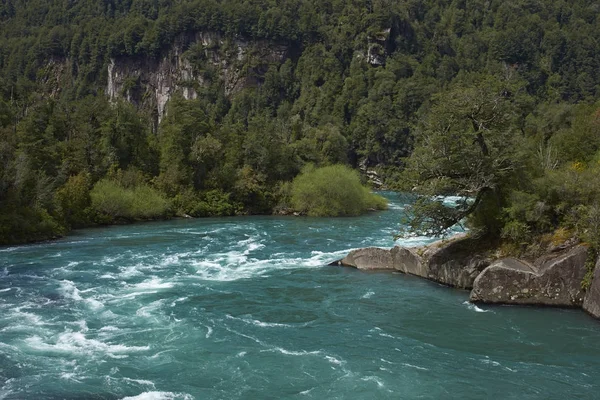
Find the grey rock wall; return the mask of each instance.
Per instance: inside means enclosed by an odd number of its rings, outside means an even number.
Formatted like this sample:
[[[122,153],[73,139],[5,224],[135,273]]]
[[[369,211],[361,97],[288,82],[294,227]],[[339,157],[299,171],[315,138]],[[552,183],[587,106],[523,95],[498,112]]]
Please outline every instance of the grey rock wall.
[[[421,248],[406,248],[397,246],[389,250],[377,248],[356,249],[338,263],[342,265],[353,267],[363,270],[393,270],[421,277],[450,286],[461,288],[471,288],[476,277],[490,262],[482,253],[479,240],[466,237],[461,237],[449,241],[445,241]]]
[[[241,39],[230,39],[214,32],[200,32],[193,35],[179,37],[167,52],[158,58],[146,57],[142,58],[124,57],[112,59],[108,67],[108,80],[106,92],[111,100],[124,99],[139,107],[143,107],[154,111],[158,124],[165,114],[167,102],[178,92],[187,100],[197,98],[197,88],[208,85],[201,70],[209,68],[216,71],[216,78],[222,81],[226,96],[248,87],[257,85],[271,63],[283,63],[289,54],[286,46],[263,41],[249,41]],[[201,45],[203,56],[202,66],[194,65],[185,56],[185,50],[194,45]]]

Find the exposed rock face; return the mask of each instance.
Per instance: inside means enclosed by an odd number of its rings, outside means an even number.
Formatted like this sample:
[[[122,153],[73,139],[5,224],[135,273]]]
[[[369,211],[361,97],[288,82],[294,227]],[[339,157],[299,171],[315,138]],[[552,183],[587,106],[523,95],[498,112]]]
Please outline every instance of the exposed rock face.
[[[419,249],[413,249],[396,246],[390,250],[393,262],[394,269],[405,273],[423,277],[427,277],[428,273],[427,265],[417,251]]]
[[[583,305],[583,309],[590,314],[596,318],[600,318],[600,258],[595,267],[593,279],[591,285],[586,294]]]
[[[61,91],[72,85],[72,79],[73,73],[71,60],[67,58],[55,57],[51,57],[41,69],[37,71],[37,75],[38,81],[41,85],[42,89],[41,93],[46,93],[50,98],[54,98],[58,97]]]
[[[377,189],[380,189],[384,187],[384,183],[379,175],[376,170],[368,168],[368,162],[369,162],[368,158],[364,158],[358,165],[360,171],[367,179],[371,186]]]
[[[169,51],[159,58],[139,58],[125,57],[112,59],[108,67],[107,95],[113,100],[123,98],[139,107],[144,107],[154,110],[158,123],[164,115],[166,103],[176,93],[180,93],[186,99],[196,99],[197,89],[207,84],[205,75],[201,70],[214,70],[218,79],[222,79],[226,95],[237,92],[246,87],[258,84],[270,63],[282,63],[287,58],[288,46],[259,41],[250,42],[242,39],[228,39],[217,33],[211,32],[200,32],[193,35],[184,35],[178,38]],[[194,65],[185,55],[185,51],[193,45],[201,46],[201,65]]]
[[[473,287],[473,283],[476,278],[483,269],[490,265],[489,259],[482,254],[481,242],[476,239],[468,237],[463,237],[445,244],[430,246],[424,254],[424,258],[427,260],[428,272],[427,278],[447,285],[465,289],[469,289]]]
[[[495,261],[490,266],[490,258],[479,240],[467,237],[462,237],[447,241],[437,242],[431,245],[418,248],[395,247],[390,250],[378,248],[368,248],[351,251],[345,258],[329,265],[341,265],[353,267],[363,270],[393,270],[421,277],[457,288],[472,289],[470,299],[474,302],[506,304],[555,306],[560,307],[581,307],[595,318],[600,318],[600,259],[598,260],[591,286],[586,293],[582,290],[581,285],[586,273],[587,246],[579,245],[545,255],[532,263],[514,258],[506,258]]]
[[[587,248],[583,246],[578,246],[562,254],[544,257],[533,264],[510,258],[498,260],[483,271],[475,280],[471,294],[471,301],[493,303],[539,305],[576,307],[582,305],[584,294],[580,286],[586,272],[585,265],[587,257]]]
[[[478,273],[489,265],[489,261],[480,253],[479,241],[471,238],[462,237],[448,242],[440,242],[424,248],[411,249],[397,246],[389,250],[377,248],[356,249],[338,263],[342,265],[354,267],[363,270],[394,270],[422,277],[451,286],[462,288],[471,288]],[[423,255],[418,254],[423,251]]]
[[[362,270],[394,270],[394,268],[391,253],[389,250],[378,248],[365,248],[352,251],[345,257],[338,262],[342,265],[352,267]]]

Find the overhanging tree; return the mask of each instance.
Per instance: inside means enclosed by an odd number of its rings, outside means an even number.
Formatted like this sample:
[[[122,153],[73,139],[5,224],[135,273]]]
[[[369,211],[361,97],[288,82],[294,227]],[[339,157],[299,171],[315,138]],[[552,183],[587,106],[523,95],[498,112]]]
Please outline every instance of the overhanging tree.
[[[499,223],[506,194],[517,178],[522,165],[520,154],[522,140],[521,133],[515,131],[515,120],[518,116],[515,100],[519,95],[520,87],[517,81],[506,77],[502,79],[488,77],[481,79],[474,78],[469,84],[457,84],[434,98],[428,111],[415,131],[415,147],[403,175],[404,185],[419,196],[407,213],[407,231],[421,235],[445,235],[454,225],[462,223],[467,219],[471,227],[481,233],[497,235],[502,227]],[[453,206],[444,205],[443,196],[459,196]]]

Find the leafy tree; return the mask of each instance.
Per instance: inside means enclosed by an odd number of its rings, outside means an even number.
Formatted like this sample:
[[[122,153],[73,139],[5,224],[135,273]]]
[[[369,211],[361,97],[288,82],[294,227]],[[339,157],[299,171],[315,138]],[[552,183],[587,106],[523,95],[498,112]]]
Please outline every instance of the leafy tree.
[[[593,0],[536,2],[529,0],[416,1],[394,2],[386,0],[316,1],[117,0],[105,1],[13,0],[0,4],[0,220],[14,228],[26,222],[32,229],[20,231],[22,240],[55,236],[70,226],[79,226],[88,217],[65,211],[72,207],[84,207],[87,188],[105,179],[134,190],[127,180],[150,185],[175,203],[179,213],[211,215],[270,211],[281,199],[289,182],[309,163],[319,166],[341,163],[378,169],[390,186],[405,166],[404,186],[424,195],[416,205],[435,217],[412,221],[426,233],[468,216],[470,223],[506,240],[533,241],[555,229],[590,232],[574,222],[579,212],[596,201],[594,190],[577,191],[571,184],[574,163],[581,163],[580,177],[592,172],[600,144],[595,114],[600,87],[600,18]],[[166,115],[157,115],[154,103],[155,92],[142,69],[174,59],[190,64],[194,76],[172,82],[197,96],[185,101],[180,92],[172,96]],[[137,105],[104,97],[111,61],[145,66],[126,78],[124,98],[135,86]],[[455,208],[442,208],[432,195],[459,194],[462,200]],[[277,63],[268,53],[283,57]],[[86,185],[77,180],[85,175]]]
[[[85,173],[81,173],[70,177],[64,185],[56,191],[55,200],[57,204],[58,213],[64,220],[66,225],[70,227],[79,227],[84,226],[90,223],[90,208],[91,202],[90,193],[90,175]]]
[[[498,220],[508,192],[516,181],[515,176],[521,172],[522,165],[519,149],[520,138],[511,124],[515,114],[511,100],[517,88],[510,82],[494,79],[485,79],[472,86],[456,86],[434,98],[432,106],[422,124],[415,133],[415,148],[407,163],[405,174],[406,184],[421,196],[411,208],[408,227],[419,234],[436,235],[443,234],[456,224],[469,217],[474,227],[496,236],[502,226]],[[453,207],[447,207],[438,195],[452,195],[460,198]]]

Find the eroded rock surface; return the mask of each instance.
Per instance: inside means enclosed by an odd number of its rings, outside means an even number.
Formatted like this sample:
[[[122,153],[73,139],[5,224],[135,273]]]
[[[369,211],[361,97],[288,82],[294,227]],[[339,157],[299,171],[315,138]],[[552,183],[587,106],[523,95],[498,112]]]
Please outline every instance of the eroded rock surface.
[[[586,272],[585,265],[587,257],[587,248],[583,246],[578,246],[561,254],[550,257],[546,256],[533,264],[511,258],[502,259],[495,262],[484,270],[475,280],[471,294],[471,301],[490,303],[540,305],[577,307],[582,305],[584,293],[580,285]]]
[[[600,319],[600,260],[598,260],[591,285],[586,294],[582,289],[582,282],[586,273],[587,246],[579,245],[547,254],[532,263],[514,258],[504,258],[491,263],[488,252],[479,240],[464,236],[447,241],[442,241],[426,246],[415,248],[395,247],[389,250],[378,248],[367,248],[352,251],[343,259],[330,264],[349,266],[364,270],[380,270],[397,271],[421,277],[457,288],[472,289],[470,297],[472,302],[525,305],[536,305],[566,307],[581,307],[592,316]]]
[[[423,277],[427,277],[428,273],[428,268],[422,257],[418,253],[418,249],[413,249],[397,246],[390,250],[394,268],[396,270],[405,273]]]
[[[596,264],[593,279],[591,285],[588,290],[585,297],[583,305],[583,309],[591,315],[597,318],[600,318],[600,258]]]
[[[480,251],[481,247],[478,240],[466,237],[460,237],[449,241],[441,241],[426,247],[416,248],[395,247],[390,250],[378,248],[370,248],[355,250],[349,253],[344,259],[340,260],[338,264],[357,268],[363,270],[395,270],[405,273],[418,276],[451,286],[462,288],[471,288],[476,277],[490,262]]]
[[[352,251],[338,263],[344,266],[353,267],[362,270],[394,270],[392,258],[390,250],[379,248],[365,248]]]
[[[427,278],[447,285],[459,288],[468,289],[473,288],[473,283],[476,278],[483,269],[490,265],[490,261],[485,254],[485,249],[481,241],[475,238],[466,237],[462,237],[446,243],[429,247],[424,254],[424,258],[427,264]]]

